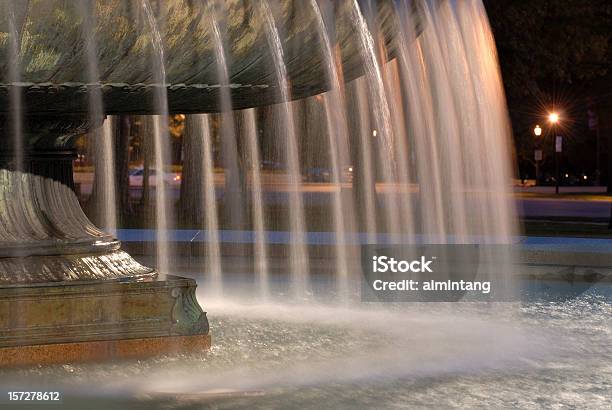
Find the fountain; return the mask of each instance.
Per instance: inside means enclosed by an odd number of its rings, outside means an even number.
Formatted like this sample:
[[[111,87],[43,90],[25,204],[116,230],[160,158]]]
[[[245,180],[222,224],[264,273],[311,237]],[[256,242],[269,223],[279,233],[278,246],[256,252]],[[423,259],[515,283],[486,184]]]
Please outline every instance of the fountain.
[[[155,169],[162,170],[168,164],[167,121],[169,113],[195,114],[188,123],[200,140],[209,245],[207,271],[212,272],[211,288],[221,290],[218,220],[211,181],[212,159],[207,118],[198,113],[222,112],[223,151],[231,221],[237,227],[244,226],[234,121],[230,111],[279,102],[283,128],[287,131],[286,152],[290,184],[292,294],[302,299],[308,293],[309,266],[297,138],[290,101],[331,90],[325,104],[335,184],[340,185],[341,166],[348,163],[348,138],[343,118],[341,81],[333,59],[343,63],[343,81],[349,81],[363,74],[359,53],[372,63],[371,39],[364,50],[352,38],[354,15],[360,15],[358,2],[325,6],[326,17],[313,0],[307,14],[295,14],[303,7],[295,1],[265,2],[195,2],[186,0],[133,2],[112,0],[80,1],[69,4],[56,0],[37,1],[5,1],[0,24],[0,126],[4,134],[0,162],[1,199],[0,216],[0,353],[3,363],[18,364],[137,356],[180,349],[199,349],[209,344],[208,322],[195,297],[195,281],[172,275],[172,244],[168,236],[175,218],[163,183],[155,191],[156,237],[156,270],[136,262],[113,236],[117,226],[112,135],[112,114],[150,114]],[[95,136],[98,170],[99,222],[105,231],[93,225],[83,213],[75,195],[72,168],[75,138],[87,131]],[[257,268],[262,293],[267,293],[267,257],[253,113],[246,110],[244,124],[248,136],[252,178],[256,186],[252,194],[257,233]],[[397,23],[393,18],[393,1],[379,1],[377,13],[381,39],[391,51]],[[344,244],[351,217],[343,214],[344,206],[339,192],[334,199],[335,236]],[[347,294],[348,254],[340,249],[336,257],[341,289]],[[360,20],[360,34],[368,30]]]
[[[488,250],[517,239],[516,218],[508,191],[511,172],[510,137],[504,94],[493,40],[481,0],[3,0],[0,4],[0,350],[0,366],[27,365],[16,369],[0,369],[0,385],[10,393],[56,391],[63,407],[147,407],[294,408],[443,407],[533,407],[534,402],[549,407],[609,407],[610,291],[595,280],[609,271],[609,242],[559,238],[560,248],[588,247],[586,266],[578,266],[571,253],[541,251],[541,238],[532,238],[529,261],[520,266],[506,247],[487,255]],[[473,298],[466,291],[456,298],[463,303],[370,303],[363,286],[370,248],[415,249],[425,244],[449,251],[485,248],[474,280],[489,280],[496,297],[516,290],[515,271],[537,275],[544,252],[544,268],[570,278],[570,292],[585,295],[560,301],[521,300],[521,304]],[[127,176],[129,124],[144,140],[143,194],[142,227],[118,211],[135,202],[120,182]],[[94,148],[95,180],[84,214],[74,191],[73,162],[77,137],[87,133]],[[184,120],[180,197],[177,186],[151,186],[146,172],[161,171],[171,162],[169,118]],[[538,284],[564,297],[561,282]],[[573,281],[581,270],[588,282]]]

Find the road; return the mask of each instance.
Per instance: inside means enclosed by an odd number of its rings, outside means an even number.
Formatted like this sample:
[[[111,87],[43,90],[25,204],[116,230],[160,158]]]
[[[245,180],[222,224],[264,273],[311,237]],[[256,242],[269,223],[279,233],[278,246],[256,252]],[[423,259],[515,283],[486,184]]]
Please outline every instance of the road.
[[[522,217],[535,218],[555,217],[556,218],[588,218],[605,219],[610,217],[612,201],[594,200],[566,199],[542,198],[524,198],[516,197],[518,214]]]
[[[588,218],[605,219],[610,217],[610,209],[612,205],[612,197],[604,195],[604,189],[600,187],[563,187],[560,196],[554,196],[554,187],[540,187],[522,188],[518,187],[512,195],[515,199],[519,216],[525,218]],[[282,204],[287,202],[289,192],[291,188],[283,175],[276,174],[262,175],[263,187],[263,197],[267,204]],[[329,203],[331,195],[334,190],[334,185],[327,183],[305,183],[302,187],[305,204],[317,206]],[[75,181],[79,186],[81,195],[88,196],[91,192],[93,178],[91,173],[75,173]],[[393,185],[377,184],[377,191],[379,195],[391,194],[397,191],[397,186]],[[215,174],[215,184],[218,197],[223,197],[223,174]],[[175,184],[168,187],[168,198],[178,200],[180,192],[180,184]],[[416,201],[418,197],[418,185],[410,185],[402,187]],[[134,200],[138,200],[142,194],[142,187],[131,187],[130,194]],[[475,192],[467,195],[476,198],[479,193]],[[350,189],[350,184],[344,184],[343,189]]]

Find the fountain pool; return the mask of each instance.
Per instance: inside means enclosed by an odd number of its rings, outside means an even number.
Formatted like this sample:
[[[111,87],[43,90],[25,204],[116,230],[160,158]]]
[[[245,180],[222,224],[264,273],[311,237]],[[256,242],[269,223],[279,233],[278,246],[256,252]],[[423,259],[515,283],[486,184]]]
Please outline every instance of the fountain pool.
[[[416,407],[427,408],[470,407],[497,408],[537,408],[563,405],[592,408],[605,407],[610,395],[612,375],[610,338],[611,334],[612,288],[609,284],[596,287],[577,298],[552,302],[524,301],[520,304],[489,307],[468,304],[384,305],[371,305],[353,309],[320,305],[248,304],[230,299],[207,301],[213,337],[212,350],[199,354],[171,354],[153,359],[115,364],[72,365],[5,371],[0,378],[3,386],[18,385],[62,391],[64,408],[104,408],[110,405],[128,408],[321,408],[364,408]]]

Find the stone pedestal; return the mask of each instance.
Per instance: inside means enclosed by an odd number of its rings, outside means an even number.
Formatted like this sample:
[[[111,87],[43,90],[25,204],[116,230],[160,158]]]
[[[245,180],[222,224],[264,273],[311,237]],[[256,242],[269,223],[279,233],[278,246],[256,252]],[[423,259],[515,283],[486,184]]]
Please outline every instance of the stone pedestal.
[[[175,276],[156,275],[152,277],[110,280],[51,282],[0,287],[0,365],[28,365],[71,362],[76,361],[142,357],[154,354],[204,350],[210,345],[208,322],[195,297],[195,281]]]
[[[0,365],[27,365],[136,357],[189,350],[202,350],[210,345],[208,322],[195,297],[195,281],[181,277],[159,275],[154,269],[141,265],[121,249],[120,242],[93,225],[81,210],[78,200],[72,189],[72,153],[68,150],[26,153],[23,171],[12,170],[9,162],[0,163]]]

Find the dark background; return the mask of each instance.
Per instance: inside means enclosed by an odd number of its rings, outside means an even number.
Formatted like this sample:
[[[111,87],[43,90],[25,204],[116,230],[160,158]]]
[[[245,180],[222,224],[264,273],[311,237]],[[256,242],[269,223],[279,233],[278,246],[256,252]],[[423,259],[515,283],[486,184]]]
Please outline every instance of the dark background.
[[[595,182],[598,135],[600,146],[601,180],[611,188],[612,160],[609,154],[612,138],[612,0],[484,0],[497,45],[515,139],[516,154],[520,177],[534,178],[534,149],[541,148],[544,153],[542,174],[551,176],[554,170],[552,158],[553,132],[564,137],[564,150],[561,161],[563,170],[582,178],[586,174],[589,185]],[[552,110],[557,110],[562,118],[556,132],[551,131],[545,115]],[[543,137],[535,138],[533,130],[537,123],[544,129]]]

